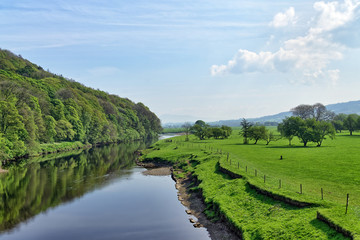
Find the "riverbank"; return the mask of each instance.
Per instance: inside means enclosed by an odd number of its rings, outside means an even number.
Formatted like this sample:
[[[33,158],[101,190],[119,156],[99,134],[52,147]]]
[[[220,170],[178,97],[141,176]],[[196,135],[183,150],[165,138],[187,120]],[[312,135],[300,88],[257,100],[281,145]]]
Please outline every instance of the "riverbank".
[[[190,143],[177,143],[173,141],[160,141],[154,145],[152,149],[144,151],[145,155],[140,158],[146,162],[151,160],[162,161],[173,164],[175,177],[185,179],[189,173],[192,177],[189,184],[190,193],[197,191],[201,193],[205,208],[202,212],[210,219],[215,222],[223,220],[237,233],[244,239],[330,239],[349,239],[316,218],[317,211],[324,209],[323,207],[317,206],[302,208],[290,205],[280,200],[277,200],[263,194],[250,187],[246,178],[233,178],[220,170],[219,160],[227,157],[219,151],[212,151],[208,148],[201,148]]]
[[[190,173],[185,173],[180,169],[175,169],[175,173],[172,165],[170,168],[169,163],[163,163],[159,161],[154,160],[153,162],[149,161],[144,163],[137,160],[137,165],[138,165],[149,169],[141,173],[145,175],[162,176],[171,174],[172,178],[175,182],[175,187],[178,192],[178,199],[181,203],[181,204],[187,208],[186,212],[189,216],[189,221],[197,228],[202,227],[206,228],[209,234],[211,239],[218,239],[237,240],[242,238],[238,234],[232,230],[228,222],[224,219],[220,219],[216,221],[213,221],[206,216],[205,212],[207,208],[201,191],[199,190],[193,190],[197,182],[195,177]],[[186,174],[179,177],[180,170],[182,174]]]

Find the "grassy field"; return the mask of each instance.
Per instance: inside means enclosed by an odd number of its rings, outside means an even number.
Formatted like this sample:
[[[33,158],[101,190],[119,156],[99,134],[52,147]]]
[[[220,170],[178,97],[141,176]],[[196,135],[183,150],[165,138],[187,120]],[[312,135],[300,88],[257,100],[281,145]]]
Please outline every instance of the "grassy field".
[[[335,140],[325,140],[322,147],[316,147],[314,143],[305,148],[296,138],[290,147],[287,140],[279,140],[268,145],[261,141],[256,145],[252,144],[244,145],[238,131],[234,131],[231,137],[225,140],[205,140],[201,141],[192,136],[189,142],[185,142],[183,137],[176,137],[172,143],[163,141],[157,143],[159,150],[150,152],[147,158],[158,157],[175,161],[188,158],[192,154],[198,157],[211,156],[217,156],[221,166],[233,172],[244,176],[245,180],[227,180],[223,177],[215,181],[213,188],[218,190],[221,188],[215,184],[223,185],[225,181],[236,182],[239,188],[244,185],[241,181],[249,182],[263,189],[301,201],[316,203],[318,207],[297,210],[298,217],[292,216],[298,219],[309,219],[309,222],[316,221],[316,210],[351,232],[356,239],[360,234],[360,155],[360,133],[349,137],[349,133],[338,134]],[[241,202],[238,198],[242,198],[244,191],[229,189],[229,193],[233,199],[219,205],[225,208],[233,208],[242,209]],[[286,231],[297,231],[298,227],[291,227],[285,216],[279,216],[276,223],[285,226]],[[238,226],[247,229],[247,220],[241,221],[242,217],[227,212],[233,222],[243,222]],[[263,236],[270,236],[269,226],[264,230],[262,226],[266,223],[258,223]],[[345,215],[346,194],[350,195],[348,214]],[[199,166],[192,171],[196,172],[205,166],[200,162]],[[208,179],[202,183],[213,182],[217,178],[213,175],[212,180]],[[319,238],[339,238],[330,233],[331,237],[316,237]],[[207,175],[214,174],[214,170],[208,170]],[[253,209],[253,214],[258,214],[259,209]],[[247,230],[252,237],[247,238],[251,239],[256,235],[251,235],[251,230]],[[321,189],[323,189],[323,201],[321,197]],[[235,201],[234,206],[230,206],[231,201]],[[300,194],[300,183],[302,187],[302,194]],[[220,197],[220,203],[226,197]],[[281,180],[281,188],[279,188],[279,180]],[[312,232],[310,227],[304,227]],[[229,159],[226,158],[229,152]],[[280,161],[280,156],[284,157]]]

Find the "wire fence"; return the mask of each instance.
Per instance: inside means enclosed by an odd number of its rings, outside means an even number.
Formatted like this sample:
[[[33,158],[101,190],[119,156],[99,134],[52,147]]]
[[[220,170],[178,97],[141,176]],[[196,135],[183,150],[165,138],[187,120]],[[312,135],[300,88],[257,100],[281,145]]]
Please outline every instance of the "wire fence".
[[[219,163],[222,167],[236,174],[238,174],[252,180],[257,187],[270,190],[291,197],[302,200],[305,202],[314,202],[318,203],[324,200],[334,201],[340,204],[344,204],[345,208],[344,213],[347,214],[348,210],[350,193],[344,194],[337,192],[332,191],[334,190],[329,191],[325,188],[312,185],[307,182],[305,184],[297,181],[298,180],[290,176],[283,179],[273,175],[269,174],[265,171],[259,169],[256,165],[236,154],[227,152],[220,148],[209,144],[191,143],[180,141],[172,141],[179,147],[191,149],[196,149],[208,152],[212,154],[217,154],[221,155]],[[360,208],[360,206],[355,206],[356,208]]]

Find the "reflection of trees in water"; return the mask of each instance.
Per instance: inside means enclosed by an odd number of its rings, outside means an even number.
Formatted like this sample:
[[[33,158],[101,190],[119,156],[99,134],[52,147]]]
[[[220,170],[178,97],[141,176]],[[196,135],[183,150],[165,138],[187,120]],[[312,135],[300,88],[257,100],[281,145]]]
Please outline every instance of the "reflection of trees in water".
[[[144,147],[144,143],[136,142],[127,144],[111,145],[98,148],[87,149],[79,153],[79,151],[62,158],[55,157],[51,159],[47,160],[40,159],[32,163],[10,166],[9,173],[0,177],[0,231],[13,229],[17,224],[30,218],[41,212],[65,202],[73,200],[98,187],[104,186],[109,180],[126,175],[126,171],[119,171],[123,169],[128,169],[133,166],[135,157],[133,153],[138,149]]]

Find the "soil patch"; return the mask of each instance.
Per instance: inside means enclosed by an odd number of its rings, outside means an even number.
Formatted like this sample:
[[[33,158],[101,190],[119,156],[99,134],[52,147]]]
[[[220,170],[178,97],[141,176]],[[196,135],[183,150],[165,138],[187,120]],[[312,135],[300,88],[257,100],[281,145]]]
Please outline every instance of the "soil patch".
[[[184,179],[176,179],[176,186],[178,193],[179,199],[184,206],[189,209],[185,211],[189,214],[189,220],[190,222],[193,216],[197,218],[197,222],[195,221],[194,227],[205,227],[208,231],[211,239],[222,240],[237,240],[241,238],[232,231],[229,226],[227,222],[223,220],[218,220],[220,221],[213,222],[208,219],[204,213],[205,208],[206,210],[206,205],[204,204],[202,196],[200,192],[191,192],[189,189],[193,181],[191,175],[189,175]]]
[[[160,168],[155,168],[149,169],[141,173],[144,175],[161,176],[166,176],[171,174],[171,167],[158,167]]]

